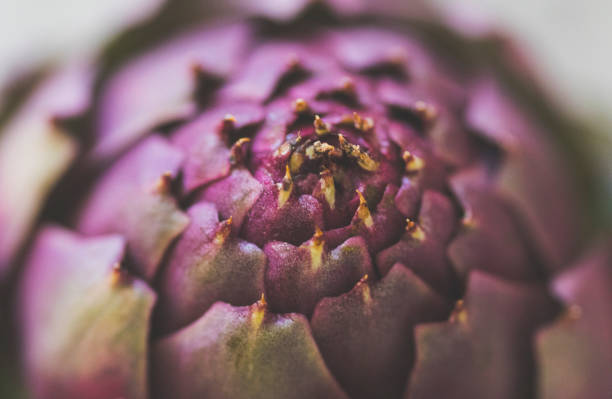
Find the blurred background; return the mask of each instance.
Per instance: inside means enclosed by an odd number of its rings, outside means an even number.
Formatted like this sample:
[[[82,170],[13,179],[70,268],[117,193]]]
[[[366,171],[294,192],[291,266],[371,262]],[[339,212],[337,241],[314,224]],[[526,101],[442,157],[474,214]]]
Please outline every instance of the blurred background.
[[[588,0],[580,2],[571,0],[413,0],[424,2],[454,17],[460,16],[471,21],[483,21],[514,38],[535,68],[545,88],[562,107],[588,125],[589,133],[584,133],[585,143],[592,149],[591,154],[606,187],[601,187],[612,199],[612,53],[609,42],[612,37],[612,24],[608,23],[612,11],[612,0]],[[0,87],[29,65],[43,60],[69,58],[78,55],[93,54],[100,44],[122,27],[144,15],[163,0],[0,0]],[[282,7],[296,0],[277,0]]]
[[[612,11],[612,0],[588,0],[580,2],[573,0],[413,0],[425,2],[454,17],[461,16],[470,20],[485,21],[514,38],[534,66],[544,86],[557,102],[588,125],[590,133],[584,135],[603,180],[608,185],[604,189],[612,196],[612,53],[609,42],[612,37],[612,24],[608,23]],[[91,54],[116,31],[144,14],[162,0],[0,0],[0,87],[29,65],[46,60]],[[281,8],[286,3],[297,0],[277,0]]]
[[[608,0],[589,0],[580,2],[572,0],[425,0],[439,7],[459,9],[461,14],[480,15],[511,34],[526,48],[549,89],[553,90],[565,105],[581,115],[587,115],[590,120],[606,120],[612,126],[612,54],[609,45],[612,34],[612,26],[609,22],[609,17],[612,13],[612,2]],[[136,17],[145,4],[151,4],[152,0],[0,0],[0,84],[14,75],[14,71],[32,62],[55,57],[63,57],[90,52],[114,31]]]

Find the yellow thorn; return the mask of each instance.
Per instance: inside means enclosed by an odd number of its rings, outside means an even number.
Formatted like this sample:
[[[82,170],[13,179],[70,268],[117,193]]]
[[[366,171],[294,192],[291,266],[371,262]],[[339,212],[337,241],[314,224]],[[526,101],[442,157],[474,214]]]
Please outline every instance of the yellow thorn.
[[[413,173],[418,172],[424,168],[426,162],[422,158],[417,156],[407,150],[403,153],[402,157],[405,163],[405,169],[407,173]]]
[[[325,243],[323,239],[323,233],[318,226],[315,226],[315,232],[309,245],[310,254],[311,258],[311,267],[315,270],[319,268],[322,264],[322,260],[324,245]]]
[[[290,170],[294,173],[298,173],[304,161],[304,156],[302,153],[295,151],[297,152],[293,152],[289,160]]]
[[[291,180],[291,174],[290,169],[288,165],[286,165],[286,171],[284,177],[284,179]]]
[[[322,241],[323,233],[321,229],[317,226],[315,226],[315,231],[313,235],[313,239],[318,242],[320,242]]]
[[[335,207],[335,186],[333,177],[329,169],[324,169],[326,170],[321,171],[320,176],[321,176],[320,183],[320,187],[325,199],[329,206],[332,211]]]
[[[451,322],[458,322],[462,324],[464,324],[467,322],[468,318],[467,310],[465,309],[465,305],[464,300],[460,299],[456,301],[455,306],[449,318],[450,323]]]
[[[231,217],[226,220],[221,222],[220,221],[218,229],[215,234],[214,241],[217,244],[222,244],[226,241],[229,236],[231,232],[232,227],[232,223],[233,217],[229,216]]]
[[[362,151],[359,145],[355,145],[350,143],[346,140],[342,134],[338,134],[339,145],[342,150],[347,156],[356,160],[358,165],[363,169],[367,171],[373,171],[377,170],[380,165],[380,163],[371,158],[366,152]]]
[[[222,123],[222,130],[225,131],[229,131],[233,130],[237,120],[236,119],[233,115],[228,113],[224,117]]]
[[[153,189],[154,192],[160,194],[165,194],[169,193],[173,177],[171,172],[170,171],[166,171],[158,178],[154,184]]]
[[[125,275],[121,265],[119,262],[117,262],[113,264],[111,273],[110,278],[110,282],[112,286],[115,286],[121,282]]]
[[[366,304],[370,304],[372,301],[371,289],[369,284],[368,283],[369,278],[368,274],[365,274],[360,280],[357,284],[357,286],[362,288],[362,299],[365,305]]]
[[[264,319],[267,308],[267,303],[265,299],[264,293],[262,292],[260,300],[251,306],[252,311],[251,320],[252,328],[255,330],[259,329]]]
[[[359,197],[359,202],[360,200],[359,206],[357,210],[357,214],[358,218],[362,221],[367,228],[371,228],[374,223],[369,209],[366,201],[362,193],[358,190],[356,190]]]
[[[243,137],[236,141],[232,146],[230,152],[230,163],[233,165],[239,164],[243,159],[243,151],[244,146],[250,143],[251,139],[247,137]]]
[[[326,135],[330,133],[330,126],[321,119],[319,115],[315,115],[313,125],[315,129],[315,133],[320,136]]]
[[[366,132],[373,128],[374,124],[373,119],[369,117],[363,118],[356,112],[354,112],[353,115],[354,127],[359,130]]]
[[[309,106],[307,102],[302,98],[297,98],[293,103],[293,108],[294,112],[299,113],[305,113],[309,110]]]
[[[281,183],[278,183],[279,194],[278,197],[278,208],[282,208],[287,201],[290,197],[292,192],[293,187],[293,183],[292,179],[289,165],[286,165],[286,172],[284,177]]]
[[[357,163],[361,168],[365,170],[370,172],[375,171],[379,168],[380,164],[380,163],[371,158],[368,154],[364,152],[360,152],[358,156]]]
[[[414,105],[415,110],[424,120],[429,122],[436,118],[437,112],[433,105],[421,100],[417,100]]]
[[[425,234],[421,227],[409,218],[407,218],[406,221],[406,232],[408,232],[412,238],[419,241],[423,241],[425,238]]]

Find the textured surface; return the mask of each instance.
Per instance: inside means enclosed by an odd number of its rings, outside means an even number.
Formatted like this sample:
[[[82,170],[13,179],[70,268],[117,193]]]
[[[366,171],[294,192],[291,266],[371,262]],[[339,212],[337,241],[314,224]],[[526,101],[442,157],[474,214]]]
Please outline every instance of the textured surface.
[[[603,278],[593,298],[567,286],[588,284],[608,271],[605,257],[596,271],[575,274],[563,271],[577,255],[582,237],[580,199],[571,165],[555,142],[555,135],[515,100],[486,65],[459,64],[400,26],[363,23],[348,17],[360,7],[353,1],[333,1],[340,16],[318,5],[302,14],[263,8],[276,22],[260,20],[199,29],[151,47],[139,55],[125,57],[101,77],[94,95],[85,147],[68,177],[58,182],[52,199],[68,203],[66,215],[57,216],[73,233],[56,227],[40,229],[28,257],[20,293],[25,337],[27,376],[41,397],[53,397],[53,388],[74,396],[109,395],[135,397],[205,396],[214,398],[411,397],[529,397],[539,393],[554,395],[564,372],[556,369],[551,347],[572,339],[578,348],[591,333],[605,339],[609,326],[596,324],[606,309],[598,305],[609,284]],[[585,309],[583,335],[558,329],[554,318],[575,302]],[[49,364],[64,354],[75,361],[49,373]],[[582,361],[603,369],[611,364],[606,355]],[[569,273],[550,289],[546,285],[559,273]],[[601,393],[603,372],[593,392]],[[86,331],[78,346],[68,344]],[[175,104],[190,111],[175,114]],[[110,246],[98,254],[97,245]]]

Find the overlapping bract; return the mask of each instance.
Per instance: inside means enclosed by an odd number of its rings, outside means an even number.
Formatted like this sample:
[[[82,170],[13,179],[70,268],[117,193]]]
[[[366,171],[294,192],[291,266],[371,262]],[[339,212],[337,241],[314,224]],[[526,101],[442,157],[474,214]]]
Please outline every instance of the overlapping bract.
[[[69,228],[41,227],[27,257],[20,294],[26,370],[36,396],[47,397],[375,398],[466,398],[571,397],[577,392],[589,392],[592,398],[605,397],[612,364],[612,317],[605,298],[612,286],[609,255],[603,248],[565,272],[548,289],[546,282],[571,263],[578,250],[580,211],[569,164],[554,145],[554,136],[517,106],[486,68],[463,73],[400,29],[371,26],[319,26],[311,19],[308,30],[296,35],[289,17],[273,29],[263,29],[268,22],[254,21],[188,32],[129,60],[103,81],[95,95],[93,144],[80,160],[84,166],[105,166],[83,200],[67,196],[76,209]],[[50,188],[70,162],[76,151],[64,133],[61,155],[29,180],[32,199],[23,209],[15,200],[0,200],[0,223],[17,228],[0,243],[0,266],[8,263],[23,240]],[[13,147],[34,155],[40,148],[12,142],[13,133],[0,137],[7,154]],[[0,151],[0,164],[10,159]]]

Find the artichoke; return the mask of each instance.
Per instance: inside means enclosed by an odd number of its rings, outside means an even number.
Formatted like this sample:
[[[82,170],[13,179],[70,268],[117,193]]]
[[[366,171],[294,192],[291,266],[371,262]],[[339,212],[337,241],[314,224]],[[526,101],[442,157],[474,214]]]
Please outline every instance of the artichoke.
[[[16,320],[13,338],[30,394],[37,398],[608,398],[612,393],[612,263],[609,241],[597,240],[589,210],[587,183],[563,116],[551,110],[520,53],[501,37],[454,29],[420,9],[399,12],[390,1],[376,5],[343,1],[282,3],[263,1],[232,11],[217,3],[201,8],[172,2],[116,39],[93,61],[79,61],[38,75],[40,81],[31,91],[15,91],[8,100],[13,110],[3,112],[0,153],[0,269],[4,282],[4,318]],[[202,22],[215,12],[233,17],[224,22]]]

